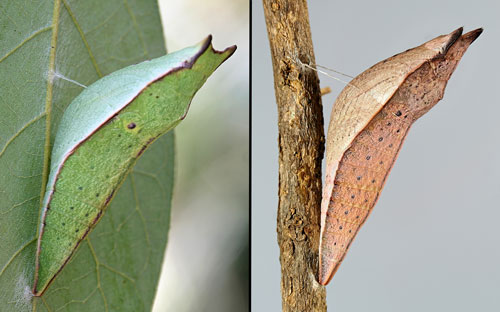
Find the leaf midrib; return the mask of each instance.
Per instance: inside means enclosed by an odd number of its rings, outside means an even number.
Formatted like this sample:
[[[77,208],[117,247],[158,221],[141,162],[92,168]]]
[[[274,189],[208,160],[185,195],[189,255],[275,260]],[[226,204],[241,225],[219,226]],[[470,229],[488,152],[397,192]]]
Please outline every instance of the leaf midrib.
[[[52,112],[53,88],[53,75],[55,68],[55,62],[58,32],[59,28],[60,6],[61,0],[54,0],[54,4],[52,22],[51,50],[50,51],[48,71],[47,88],[45,103],[45,118],[46,123],[45,132],[45,138],[44,153],[42,177],[42,183],[40,193],[40,198],[39,211],[37,221],[37,230],[35,233],[35,239],[37,236],[38,230],[40,226],[44,195],[49,173],[50,149],[50,143]],[[37,306],[36,300],[32,300],[32,310],[35,311]],[[35,274],[38,274],[37,270],[38,262],[35,266]]]
[[[43,162],[42,183],[40,197],[40,201],[37,228],[38,229],[40,225],[40,220],[43,204],[43,200],[49,172],[50,150],[50,140],[51,130],[52,110],[53,88],[53,75],[55,68],[55,62],[58,32],[59,28],[60,6],[61,0],[54,0],[54,5],[52,23],[52,29],[51,46],[48,71],[50,79],[47,79],[47,89],[45,103],[45,122],[46,120],[45,134],[44,157]]]

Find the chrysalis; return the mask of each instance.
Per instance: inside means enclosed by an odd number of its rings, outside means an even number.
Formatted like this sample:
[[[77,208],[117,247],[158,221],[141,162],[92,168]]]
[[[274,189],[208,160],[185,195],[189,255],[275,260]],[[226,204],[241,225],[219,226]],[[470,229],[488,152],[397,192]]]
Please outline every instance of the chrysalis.
[[[106,208],[130,170],[143,152],[157,138],[176,126],[185,117],[192,98],[210,75],[219,65],[232,55],[236,47],[230,47],[221,52],[213,50],[210,36],[199,44],[159,58],[121,69],[97,81],[82,92],[68,107],[63,116],[58,129],[51,157],[51,168],[45,196],[37,249],[34,287],[33,291],[36,296],[40,296],[69,260],[82,241],[102,217]]]
[[[461,58],[469,46],[481,33],[483,29],[478,29],[463,35],[461,28],[447,35],[440,36],[422,45],[394,56],[376,64],[352,80],[339,95],[333,107],[327,137],[326,158],[327,164],[326,178],[321,208],[321,222],[319,276],[319,284],[326,285],[336,272],[356,234],[376,203],[388,174],[392,167],[406,135],[412,124],[436,104],[443,96],[446,84]]]

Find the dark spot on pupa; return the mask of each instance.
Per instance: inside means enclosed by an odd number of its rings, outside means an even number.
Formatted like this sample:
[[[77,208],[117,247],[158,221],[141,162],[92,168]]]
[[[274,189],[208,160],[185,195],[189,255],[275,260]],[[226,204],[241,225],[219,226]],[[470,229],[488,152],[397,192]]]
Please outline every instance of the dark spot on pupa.
[[[133,145],[129,145],[128,148],[131,148],[132,146]]]
[[[121,134],[118,134],[118,137],[121,137]]]
[[[357,218],[355,219],[359,219],[359,215],[355,217]]]
[[[353,232],[351,231],[353,230],[349,230],[349,233]]]
[[[361,176],[357,176],[359,177],[355,178],[359,181],[361,178]]]
[[[400,116],[402,115],[402,112],[399,110],[394,114],[399,117]]]
[[[391,126],[391,122],[389,122],[388,121],[387,126]]]
[[[62,222],[62,226],[65,226],[65,224],[66,223]]]
[[[344,228],[341,226],[339,226],[339,230],[342,230]]]
[[[83,187],[81,186],[77,188],[80,190],[83,190]]]
[[[366,155],[366,160],[370,160],[371,158],[371,156],[369,154],[367,157]]]
[[[380,142],[384,141],[383,140],[383,137],[379,137],[378,140]]]
[[[99,197],[100,194],[98,193],[96,193],[96,197]]]
[[[354,199],[355,197],[354,193],[352,196],[351,194],[351,199]]]
[[[399,129],[395,132],[400,133],[400,129]]]
[[[154,94],[150,93],[149,96],[152,96]]]
[[[392,144],[393,143],[389,144],[389,148],[390,148],[394,145]]]
[[[345,214],[346,216],[349,212],[347,209],[345,212]]]
[[[368,199],[364,199],[366,200],[363,202],[367,203],[368,201]]]
[[[87,213],[86,212],[85,217],[88,217],[90,215]]]
[[[130,129],[134,129],[136,126],[137,125],[133,122],[132,122],[126,126],[128,127],[126,128]]]
[[[375,183],[377,181],[374,179],[370,182]]]
[[[409,115],[405,115],[404,118],[407,118],[408,116]]]
[[[156,96],[156,99],[160,98],[158,97],[160,96]]]
[[[77,229],[76,228],[75,233],[79,232],[79,229]]]
[[[383,161],[380,161],[379,164],[382,165],[383,163]]]
[[[334,246],[338,245],[336,244],[338,243],[334,242]]]

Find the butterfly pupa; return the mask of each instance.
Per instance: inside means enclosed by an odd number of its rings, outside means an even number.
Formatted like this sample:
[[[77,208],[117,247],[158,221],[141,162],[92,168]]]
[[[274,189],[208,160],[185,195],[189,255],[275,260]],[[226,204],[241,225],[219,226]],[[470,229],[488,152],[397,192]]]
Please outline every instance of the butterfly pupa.
[[[344,258],[354,238],[374,206],[411,125],[442,99],[447,82],[468,47],[482,33],[481,28],[462,35],[462,27],[447,35],[442,35],[419,46],[396,55],[376,64],[356,77],[342,90],[333,107],[327,135],[326,156],[326,175],[321,204],[321,228],[319,254],[319,268],[318,279],[320,284],[325,285],[330,281]]]
[[[97,224],[121,184],[137,160],[153,141],[176,126],[186,115],[193,96],[215,69],[234,53],[236,46],[220,51],[213,50],[210,36],[199,44],[155,59],[121,69],[95,82],[76,97],[66,110],[59,125],[51,156],[50,172],[44,197],[37,248],[33,292],[35,296],[40,296],[68,262],[82,241]]]

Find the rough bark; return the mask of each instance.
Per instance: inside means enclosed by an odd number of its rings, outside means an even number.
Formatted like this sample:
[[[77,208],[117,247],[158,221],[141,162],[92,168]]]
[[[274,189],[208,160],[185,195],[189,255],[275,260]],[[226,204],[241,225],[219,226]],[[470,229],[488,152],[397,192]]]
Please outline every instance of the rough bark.
[[[279,201],[277,223],[278,243],[280,248],[282,311],[326,311],[326,291],[317,281],[318,253],[320,225],[321,183],[321,162],[324,150],[323,117],[318,74],[300,64],[314,64],[315,60],[309,24],[307,5],[306,0],[263,0],[264,9],[273,62],[275,95],[278,108],[279,146]]]

